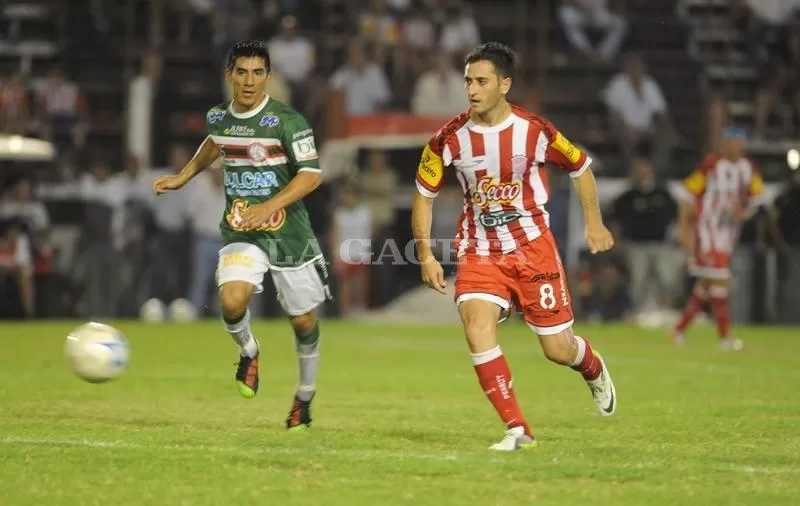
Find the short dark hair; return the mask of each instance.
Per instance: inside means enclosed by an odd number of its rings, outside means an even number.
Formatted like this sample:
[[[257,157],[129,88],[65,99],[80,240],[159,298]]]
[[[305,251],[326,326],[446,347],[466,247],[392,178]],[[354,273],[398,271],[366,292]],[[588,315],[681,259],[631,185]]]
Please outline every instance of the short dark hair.
[[[491,62],[494,66],[497,73],[503,78],[509,78],[514,79],[516,74],[516,55],[507,45],[497,42],[489,42],[480,45],[468,54],[465,59],[465,65],[484,60]]]
[[[238,58],[248,58],[259,57],[263,59],[265,64],[266,70],[269,72],[271,68],[271,62],[267,44],[266,42],[258,40],[247,40],[238,42],[232,46],[227,55],[226,62],[226,70],[231,71],[234,67],[235,63]]]

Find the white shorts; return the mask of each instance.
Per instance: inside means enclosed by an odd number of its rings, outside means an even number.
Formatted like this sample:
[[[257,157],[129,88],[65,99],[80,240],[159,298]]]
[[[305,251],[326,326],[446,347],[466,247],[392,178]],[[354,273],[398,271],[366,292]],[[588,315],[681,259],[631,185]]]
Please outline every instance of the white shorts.
[[[327,283],[323,278],[317,264],[324,260],[320,255],[300,266],[288,268],[277,268],[270,266],[267,256],[261,248],[252,244],[244,243],[230,243],[220,250],[216,275],[217,287],[232,281],[245,281],[255,286],[255,293],[263,292],[263,277],[269,270],[282,308],[289,316],[297,316],[305,314],[313,310],[330,298],[330,291]]]

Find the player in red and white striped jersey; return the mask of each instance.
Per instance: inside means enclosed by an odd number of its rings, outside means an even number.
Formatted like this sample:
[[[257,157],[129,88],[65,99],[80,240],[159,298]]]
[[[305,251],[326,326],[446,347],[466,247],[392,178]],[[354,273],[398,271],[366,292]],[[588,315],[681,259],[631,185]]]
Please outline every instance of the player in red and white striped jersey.
[[[601,356],[593,352],[587,340],[572,333],[573,315],[564,269],[549,227],[549,218],[544,206],[550,195],[544,163],[557,164],[571,175],[585,212],[587,241],[593,254],[613,247],[613,238],[602,222],[589,156],[570,143],[549,121],[508,103],[506,97],[514,79],[515,57],[508,47],[494,42],[479,46],[465,60],[465,86],[471,107],[442,127],[424,148],[416,179],[417,189],[412,208],[412,223],[425,284],[443,293],[446,287],[441,266],[432,253],[430,238],[433,200],[444,184],[446,170],[452,171],[464,193],[464,209],[457,225],[456,245],[458,256],[455,296],[480,384],[508,428],[505,437],[490,449],[508,451],[533,446],[537,443],[515,399],[510,370],[496,339],[496,324],[506,318],[513,304],[521,309],[529,326],[537,333],[543,350],[548,359],[579,371],[588,384],[601,415],[610,416],[616,409],[616,391]]]
[[[681,241],[690,254],[689,272],[698,279],[684,307],[684,312],[673,331],[673,341],[678,345],[685,344],[684,331],[709,298],[717,326],[721,348],[727,350],[738,350],[742,348],[742,342],[729,336],[728,289],[730,277],[730,259],[736,243],[742,223],[754,214],[763,195],[764,185],[759,170],[751,160],[744,156],[745,146],[745,133],[742,129],[730,128],[725,130],[722,152],[709,154],[694,172],[685,179],[682,188],[682,204],[679,218]]]

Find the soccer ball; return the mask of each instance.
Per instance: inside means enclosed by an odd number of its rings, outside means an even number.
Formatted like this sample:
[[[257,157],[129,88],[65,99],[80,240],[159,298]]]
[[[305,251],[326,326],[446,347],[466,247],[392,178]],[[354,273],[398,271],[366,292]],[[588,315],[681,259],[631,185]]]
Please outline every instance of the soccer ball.
[[[187,300],[182,298],[174,300],[169,306],[168,310],[171,320],[178,322],[188,322],[196,320],[196,311],[192,304]]]
[[[129,345],[125,337],[117,328],[101,323],[91,322],[80,326],[69,333],[65,343],[65,353],[71,368],[77,376],[88,382],[99,383],[111,380],[119,376],[127,367],[130,356]]]
[[[156,298],[151,298],[142,305],[140,309],[140,319],[146,322],[163,322],[165,319],[167,310],[163,302]]]

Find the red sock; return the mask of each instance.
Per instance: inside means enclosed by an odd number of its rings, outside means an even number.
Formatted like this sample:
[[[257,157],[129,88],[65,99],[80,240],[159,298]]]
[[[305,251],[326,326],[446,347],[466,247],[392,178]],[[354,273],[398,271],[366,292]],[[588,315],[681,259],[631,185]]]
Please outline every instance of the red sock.
[[[727,292],[727,287],[715,287],[717,286],[711,288],[711,297],[710,301],[714,317],[716,321],[718,333],[720,339],[725,339],[728,337],[729,327],[729,316]]]
[[[499,346],[480,354],[472,354],[472,361],[481,386],[499,415],[509,429],[518,426],[523,426],[527,435],[532,435],[518,405],[512,386],[512,377],[509,367]]]
[[[699,286],[697,286],[688,297],[682,316],[675,328],[678,333],[683,333],[685,329],[689,326],[695,317],[702,309],[705,302],[706,296],[705,290]]]
[[[583,378],[588,381],[597,379],[601,373],[603,368],[602,363],[594,353],[588,341],[579,336],[575,336],[575,340],[578,347],[578,352],[571,368],[582,374]]]

